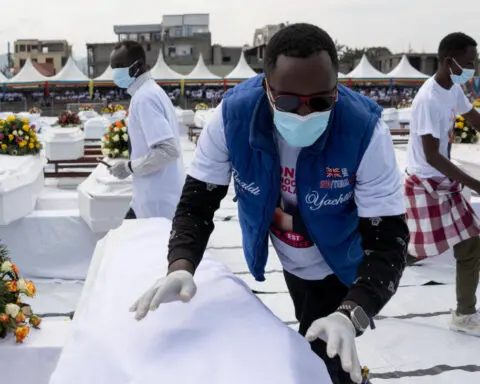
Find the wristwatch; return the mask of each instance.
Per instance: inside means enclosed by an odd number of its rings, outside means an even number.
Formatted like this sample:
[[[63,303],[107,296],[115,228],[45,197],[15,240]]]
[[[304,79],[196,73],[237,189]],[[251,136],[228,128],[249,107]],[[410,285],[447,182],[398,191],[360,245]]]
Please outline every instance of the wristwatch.
[[[347,303],[343,303],[338,307],[337,311],[343,314],[348,317],[351,321],[355,329],[357,337],[363,334],[365,330],[370,326],[370,320],[368,316],[365,312],[360,306],[352,304]]]

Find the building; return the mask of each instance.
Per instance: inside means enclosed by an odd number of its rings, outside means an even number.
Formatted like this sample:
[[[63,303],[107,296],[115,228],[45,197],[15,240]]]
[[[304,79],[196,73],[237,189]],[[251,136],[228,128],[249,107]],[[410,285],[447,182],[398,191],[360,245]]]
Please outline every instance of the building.
[[[248,64],[258,73],[263,72],[264,60],[266,47],[273,35],[288,24],[282,23],[275,25],[267,25],[261,28],[257,28],[254,32],[253,43],[252,47],[246,48],[245,51],[245,57]]]
[[[132,40],[140,42],[144,46],[147,56],[147,66],[152,67],[155,63],[161,50],[167,64],[180,73],[185,74],[191,72],[201,54],[205,62],[216,75],[223,76],[230,72],[236,64],[242,51],[242,47],[223,47],[212,43],[211,33],[209,27],[209,14],[185,14],[183,15],[164,15],[161,24],[141,25],[118,25],[113,27],[119,41],[126,40]],[[109,64],[110,55],[116,43],[87,44],[87,53],[89,76],[96,77],[103,73]]]
[[[66,63],[71,54],[71,47],[66,40],[49,40],[27,39],[23,39],[14,41],[14,69],[17,71],[22,68],[28,58],[30,58],[34,64],[41,72],[46,73],[55,74],[59,72]]]

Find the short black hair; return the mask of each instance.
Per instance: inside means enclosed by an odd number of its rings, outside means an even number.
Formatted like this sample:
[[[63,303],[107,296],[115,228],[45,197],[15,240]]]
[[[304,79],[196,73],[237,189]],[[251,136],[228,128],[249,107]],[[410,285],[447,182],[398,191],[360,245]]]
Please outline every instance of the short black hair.
[[[146,63],[146,53],[142,45],[135,41],[125,40],[116,44],[114,48],[116,50],[125,47],[127,50],[128,55],[129,59],[133,62],[138,60],[144,63]]]
[[[334,42],[328,33],[322,29],[314,25],[305,23],[298,23],[289,25],[279,30],[271,39],[266,48],[264,71],[267,75],[275,67],[277,60],[280,55],[297,58],[307,58],[314,54],[326,51],[329,55],[336,70],[338,71],[338,56],[336,46]]]
[[[471,37],[461,32],[456,32],[448,35],[441,40],[438,51],[438,56],[441,62],[446,58],[456,56],[456,55],[465,53],[469,47],[477,47],[476,41]]]

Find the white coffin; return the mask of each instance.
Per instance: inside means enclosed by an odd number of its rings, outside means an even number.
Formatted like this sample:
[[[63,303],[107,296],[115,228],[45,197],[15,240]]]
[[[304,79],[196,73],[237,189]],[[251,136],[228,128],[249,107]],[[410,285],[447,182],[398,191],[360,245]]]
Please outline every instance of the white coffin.
[[[178,122],[183,125],[190,125],[194,124],[194,120],[195,112],[192,110],[185,110],[180,108],[176,108],[175,111]]]
[[[171,222],[164,219],[126,220],[121,227],[111,232],[97,245],[73,322],[72,333],[64,348],[49,384],[143,384],[147,383],[172,384],[332,384],[325,365],[312,351],[307,341],[273,314],[252,292],[244,282],[218,261],[205,256],[195,275],[197,294],[189,303],[171,303],[163,305],[139,323],[128,310],[134,301],[158,278],[165,275],[167,268],[166,254]]]
[[[194,125],[199,128],[204,128],[210,119],[215,109],[209,109],[207,110],[200,110],[195,112],[194,119]]]
[[[50,160],[74,160],[83,157],[84,153],[84,142],[85,136],[83,131],[78,127],[52,127],[46,132],[44,141],[45,145],[45,155]]]
[[[399,127],[399,122],[397,109],[393,108],[387,108],[389,109],[384,109],[382,112],[382,119],[387,125],[390,129],[398,129]]]
[[[100,163],[87,179],[79,185],[78,189],[79,209],[80,215],[94,233],[103,233],[120,226],[128,210],[132,197],[132,191],[131,178],[120,180],[110,175],[105,165]],[[108,159],[107,162],[113,164],[114,160]]]
[[[398,117],[399,121],[405,123],[409,123],[411,119],[411,108],[404,108],[396,110],[398,111]]]
[[[101,116],[99,117],[95,117],[87,120],[84,125],[84,131],[86,139],[101,139],[105,133],[109,125],[110,125],[109,120]]]
[[[87,121],[88,120],[99,116],[97,112],[93,110],[89,111],[80,111],[78,114],[79,118],[83,121]]]
[[[30,214],[34,209],[39,195],[44,186],[44,179],[43,168],[45,164],[45,159],[39,155],[35,156],[14,156],[0,155],[0,225],[7,225],[16,220],[24,217]]]
[[[125,119],[126,115],[126,111],[124,109],[123,111],[119,111],[112,114],[103,114],[102,116],[108,120],[109,121],[109,125],[114,123],[119,120]]]

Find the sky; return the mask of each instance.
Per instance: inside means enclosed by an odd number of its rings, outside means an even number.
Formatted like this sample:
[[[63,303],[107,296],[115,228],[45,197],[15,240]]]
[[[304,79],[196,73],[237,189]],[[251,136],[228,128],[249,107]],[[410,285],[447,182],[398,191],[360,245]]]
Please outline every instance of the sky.
[[[121,24],[148,24],[161,23],[163,14],[209,13],[213,43],[233,46],[253,43],[254,30],[267,24],[307,22],[323,27],[337,42],[353,47],[385,46],[397,54],[410,48],[418,52],[435,52],[442,37],[451,32],[460,31],[469,34],[480,42],[480,2],[476,0],[301,0],[243,0],[239,1],[217,0],[176,0],[170,1],[146,0],[32,0],[15,0],[2,7],[2,21],[0,25],[0,53],[7,53],[7,43],[22,38],[55,39],[67,39],[73,46],[74,57],[78,58],[86,55],[85,43],[116,41],[112,25]]]

